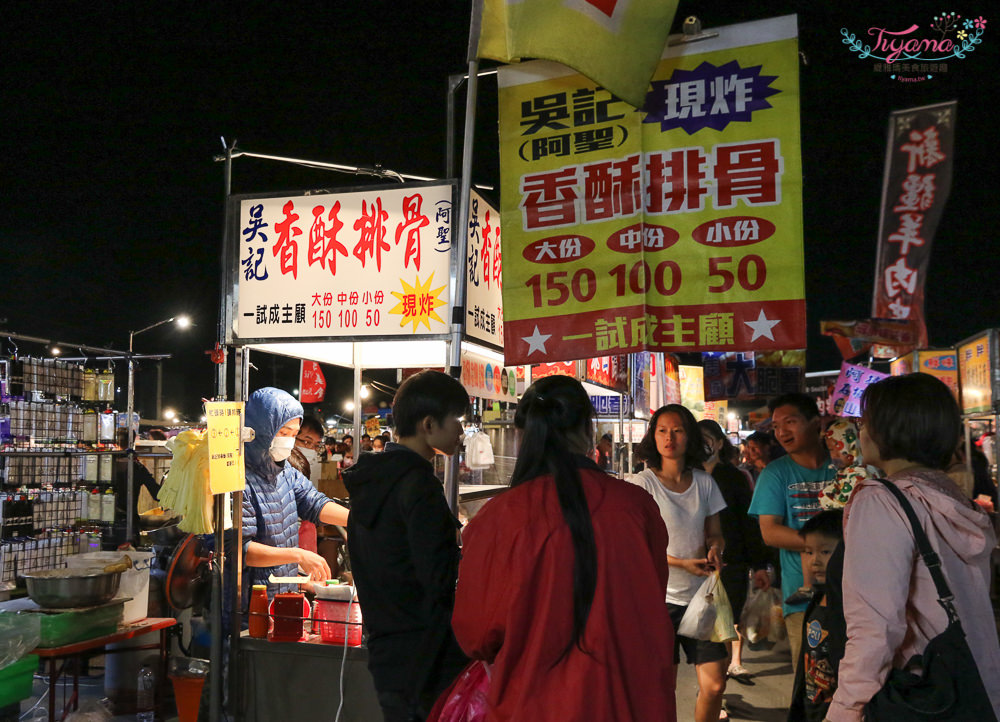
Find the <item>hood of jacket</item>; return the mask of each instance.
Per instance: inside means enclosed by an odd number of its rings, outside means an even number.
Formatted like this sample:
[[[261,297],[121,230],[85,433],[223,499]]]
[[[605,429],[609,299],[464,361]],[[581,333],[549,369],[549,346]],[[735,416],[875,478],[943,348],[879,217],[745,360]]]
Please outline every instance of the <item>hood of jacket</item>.
[[[913,505],[919,504],[926,509],[931,523],[939,536],[964,563],[973,564],[985,554],[990,554],[996,543],[996,537],[988,514],[968,498],[964,497],[952,480],[942,471],[927,469],[907,469],[888,478],[900,489],[905,492]],[[878,481],[872,479],[863,481],[862,485],[882,486]]]
[[[389,442],[382,453],[362,453],[353,466],[343,471],[342,478],[351,500],[351,513],[353,521],[369,528],[374,525],[387,499],[399,480],[414,470],[419,470],[425,473],[433,474],[433,466],[429,461],[405,446]]]
[[[287,462],[275,463],[271,458],[269,452],[270,446],[278,430],[293,419],[304,417],[303,407],[293,396],[282,390],[271,387],[264,387],[252,393],[246,404],[245,413],[246,425],[254,429],[255,439],[247,445],[245,450],[247,467],[267,481],[273,481]]]

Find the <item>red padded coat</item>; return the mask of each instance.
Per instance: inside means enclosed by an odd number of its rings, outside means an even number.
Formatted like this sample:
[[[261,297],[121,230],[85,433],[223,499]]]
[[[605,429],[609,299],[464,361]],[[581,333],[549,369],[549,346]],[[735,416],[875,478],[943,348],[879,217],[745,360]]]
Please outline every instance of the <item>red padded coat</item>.
[[[676,719],[674,698],[673,629],[664,600],[667,578],[667,533],[655,502],[646,491],[591,467],[580,471],[590,509],[597,550],[597,588],[582,640],[587,654],[575,647],[556,664],[572,635],[573,548],[551,475],[540,477],[510,489],[486,504],[465,528],[453,620],[455,636],[467,654],[493,663],[488,720],[650,722]]]

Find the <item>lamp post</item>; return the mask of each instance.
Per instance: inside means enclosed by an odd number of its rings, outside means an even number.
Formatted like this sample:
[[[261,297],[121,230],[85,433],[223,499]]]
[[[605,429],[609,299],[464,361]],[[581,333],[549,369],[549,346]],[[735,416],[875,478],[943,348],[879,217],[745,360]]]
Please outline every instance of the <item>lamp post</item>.
[[[135,336],[168,323],[176,321],[178,327],[184,329],[191,325],[190,317],[182,315],[162,320],[139,330],[129,332],[128,375],[127,404],[127,437],[126,476],[126,535],[127,541],[131,544],[134,532],[133,523],[133,515],[136,503],[134,489],[134,472],[133,465],[135,453],[135,428],[133,423],[134,409],[134,361],[133,342]]]

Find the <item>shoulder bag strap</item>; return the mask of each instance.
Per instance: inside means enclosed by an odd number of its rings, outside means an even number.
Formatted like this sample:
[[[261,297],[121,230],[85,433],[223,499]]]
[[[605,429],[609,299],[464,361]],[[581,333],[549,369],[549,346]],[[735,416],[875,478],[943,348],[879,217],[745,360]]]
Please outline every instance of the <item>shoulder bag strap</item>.
[[[941,562],[939,557],[932,547],[910,503],[896,485],[885,479],[877,478],[896,498],[899,502],[910,523],[919,552],[929,570],[937,591],[939,604],[944,608],[949,618],[949,623],[957,621],[958,616],[953,604],[954,598],[941,570]]]

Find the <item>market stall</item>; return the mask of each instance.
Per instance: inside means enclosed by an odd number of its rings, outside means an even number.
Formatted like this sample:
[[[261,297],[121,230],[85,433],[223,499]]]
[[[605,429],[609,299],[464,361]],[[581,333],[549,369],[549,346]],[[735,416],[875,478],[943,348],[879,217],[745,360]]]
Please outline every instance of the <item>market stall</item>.
[[[291,194],[268,194],[230,197],[228,211],[226,295],[221,310],[227,345],[235,350],[235,399],[247,399],[250,358],[265,352],[354,370],[356,438],[362,429],[360,390],[365,369],[439,368],[460,372],[471,397],[509,403],[516,400],[516,374],[503,367],[499,248],[496,221],[482,198],[471,195],[469,234],[464,243],[453,243],[453,211],[457,191],[455,182],[426,182]],[[296,615],[304,624],[294,639],[277,642],[236,634],[230,639],[241,689],[235,692],[237,717],[251,717],[266,707],[266,669],[329,663],[344,684],[342,719],[370,719],[371,682],[367,675],[365,646],[343,647],[316,633],[319,599],[309,614]],[[446,493],[457,510],[461,491],[478,498],[497,492],[501,484],[460,486],[456,463],[445,467]],[[334,696],[325,688],[304,692],[311,709],[328,708]],[[240,560],[229,559],[239,590]],[[459,300],[468,281],[467,302]],[[237,616],[231,628],[242,627]]]

